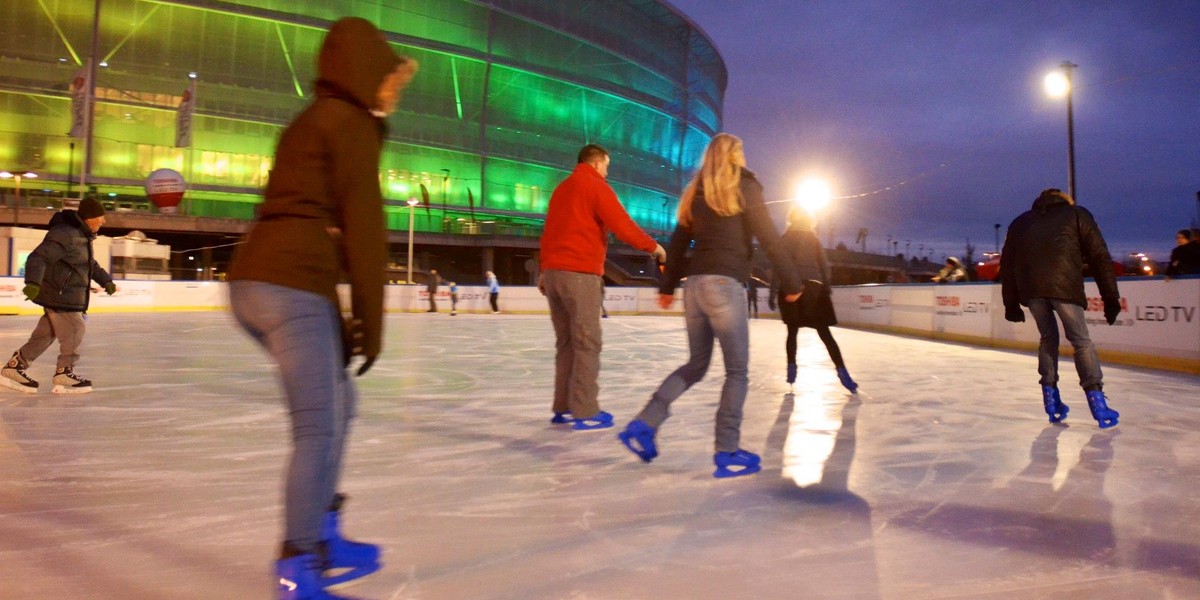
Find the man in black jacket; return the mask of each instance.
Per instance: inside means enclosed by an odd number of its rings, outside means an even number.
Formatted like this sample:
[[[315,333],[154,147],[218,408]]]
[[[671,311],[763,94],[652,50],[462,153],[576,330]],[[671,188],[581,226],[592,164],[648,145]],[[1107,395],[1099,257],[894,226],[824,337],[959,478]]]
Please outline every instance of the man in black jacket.
[[[1102,428],[1116,426],[1120,413],[1109,408],[1102,390],[1102,372],[1095,348],[1089,337],[1085,315],[1087,304],[1083,284],[1084,260],[1090,268],[1099,289],[1107,322],[1112,325],[1121,311],[1120,297],[1110,255],[1099,228],[1090,212],[1076,205],[1071,197],[1057,189],[1047,189],[1033,202],[1033,208],[1016,218],[1009,226],[1001,258],[1002,293],[1006,320],[1013,322],[1025,321],[1021,306],[1028,306],[1040,332],[1039,365],[1045,410],[1051,423],[1057,423],[1066,417],[1069,407],[1063,403],[1057,388],[1059,336],[1055,314],[1061,320],[1066,336],[1074,348],[1075,365],[1092,414]]]
[[[98,283],[111,296],[117,289],[110,275],[94,260],[92,242],[105,220],[105,208],[94,198],[83,198],[77,211],[64,209],[52,217],[49,230],[44,239],[26,260],[24,296],[43,307],[44,313],[27,342],[17,350],[0,371],[0,384],[27,393],[37,393],[39,383],[27,375],[26,370],[57,338],[60,345],[52,393],[86,393],[92,391],[91,382],[75,373],[73,369],[86,328],[84,319],[89,303],[91,282]]]

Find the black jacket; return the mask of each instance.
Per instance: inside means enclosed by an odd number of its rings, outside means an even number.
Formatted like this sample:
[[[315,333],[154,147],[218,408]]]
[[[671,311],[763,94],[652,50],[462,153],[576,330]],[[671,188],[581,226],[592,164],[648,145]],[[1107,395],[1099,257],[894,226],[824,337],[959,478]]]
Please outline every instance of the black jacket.
[[[1087,307],[1083,284],[1084,262],[1089,266],[1104,302],[1109,304],[1119,302],[1119,294],[1110,254],[1098,226],[1090,212],[1057,196],[1041,196],[1033,203],[1033,208],[1016,218],[1009,226],[1001,258],[1002,297],[1006,308],[1029,304],[1031,298],[1056,299]]]
[[[90,302],[90,285],[92,281],[104,287],[112,282],[112,277],[94,260],[92,242],[96,236],[74,210],[64,210],[55,214],[50,221],[50,229],[43,240],[26,260],[25,273],[25,284],[38,284],[42,288],[33,302],[42,306],[56,310],[72,312],[86,312]]]
[[[668,249],[663,281],[660,290],[660,294],[672,294],[681,279],[686,276],[703,274],[724,275],[746,283],[751,275],[752,263],[752,239],[757,239],[772,261],[782,278],[782,289],[786,295],[801,292],[802,285],[795,275],[795,269],[779,241],[779,235],[765,205],[761,185],[750,170],[743,169],[740,185],[743,201],[743,211],[736,215],[726,217],[716,214],[704,201],[702,188],[698,189],[693,200],[690,226],[679,225],[673,233]],[[694,240],[694,249],[689,257],[687,253]]]
[[[1182,275],[1200,274],[1200,242],[1195,241],[1191,241],[1183,245],[1177,245],[1172,251],[1170,255],[1169,264],[1165,274],[1171,277]]]

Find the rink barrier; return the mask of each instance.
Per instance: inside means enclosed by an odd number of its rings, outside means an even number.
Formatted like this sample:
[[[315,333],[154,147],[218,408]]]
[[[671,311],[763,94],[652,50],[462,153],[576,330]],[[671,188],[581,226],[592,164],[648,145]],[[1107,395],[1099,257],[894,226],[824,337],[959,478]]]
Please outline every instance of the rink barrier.
[[[1001,286],[993,283],[957,283],[953,284],[886,284],[840,287],[833,289],[833,299],[840,325],[855,328],[1006,349],[1037,351],[1039,333],[1027,308],[1023,308],[1026,321],[1013,324],[1005,320]],[[1086,314],[1090,336],[1104,362],[1200,374],[1200,277],[1189,276],[1169,281],[1159,278],[1138,277],[1119,279],[1122,310],[1113,326],[1108,325],[1104,318],[1102,301],[1095,283],[1089,280],[1084,283],[1088,302]],[[1061,356],[1070,357],[1071,349],[1064,336]]]
[[[834,287],[833,299],[841,326],[998,348],[1035,351],[1039,335],[1027,309],[1024,323],[1006,322],[999,285],[991,283],[961,283],[957,284],[889,284]],[[1122,278],[1119,282],[1123,309],[1114,327],[1104,322],[1102,303],[1094,283],[1086,282],[1088,328],[1103,361],[1200,375],[1200,277],[1191,276],[1168,281],[1158,278]],[[117,280],[118,293],[110,297],[102,293],[92,295],[89,313],[226,310],[228,296],[225,282]],[[658,291],[652,288],[608,288],[605,293],[605,306],[610,315],[677,315],[682,313],[682,290],[676,291],[676,303],[667,312],[657,308]],[[504,286],[499,295],[500,312],[507,314],[548,314],[546,299],[533,286]],[[385,290],[385,308],[390,312],[424,312],[428,307],[428,296],[424,286],[388,285]],[[22,278],[0,276],[0,315],[40,315],[41,309],[21,296]],[[459,286],[458,313],[490,314],[491,310],[486,286]],[[768,310],[768,289],[759,290],[760,318],[775,318],[776,312]],[[439,311],[448,315],[450,307],[449,289],[442,285],[437,296]],[[1070,356],[1070,346],[1063,346],[1063,356]]]

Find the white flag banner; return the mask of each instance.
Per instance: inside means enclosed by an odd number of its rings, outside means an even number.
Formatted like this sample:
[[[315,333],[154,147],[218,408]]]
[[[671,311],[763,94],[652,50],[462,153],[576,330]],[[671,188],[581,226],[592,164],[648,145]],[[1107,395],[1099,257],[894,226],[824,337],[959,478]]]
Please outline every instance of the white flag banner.
[[[72,124],[69,135],[74,138],[86,138],[86,121],[88,105],[88,97],[90,90],[89,79],[90,67],[85,63],[84,67],[78,70],[75,74],[70,85],[71,101],[71,114]]]
[[[196,80],[192,79],[184,93],[177,111],[175,147],[190,147],[192,144],[192,129],[193,115],[195,108],[195,100]]]

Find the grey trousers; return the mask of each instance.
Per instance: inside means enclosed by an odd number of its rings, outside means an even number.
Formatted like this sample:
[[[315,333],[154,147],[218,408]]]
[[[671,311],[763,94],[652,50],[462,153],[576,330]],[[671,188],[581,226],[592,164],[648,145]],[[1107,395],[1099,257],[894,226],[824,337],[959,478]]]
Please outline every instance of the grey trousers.
[[[51,344],[56,338],[59,342],[60,352],[57,360],[56,369],[75,365],[79,358],[78,352],[86,330],[86,326],[83,313],[75,311],[61,311],[44,307],[44,313],[35,327],[29,339],[19,350],[22,357],[30,363],[37,359]]]
[[[556,339],[555,380],[553,406],[553,412],[570,412],[575,419],[591,418],[601,410],[598,401],[598,380],[602,345],[600,320],[601,287],[602,279],[599,275],[547,269],[541,276],[541,286],[547,298]]]

